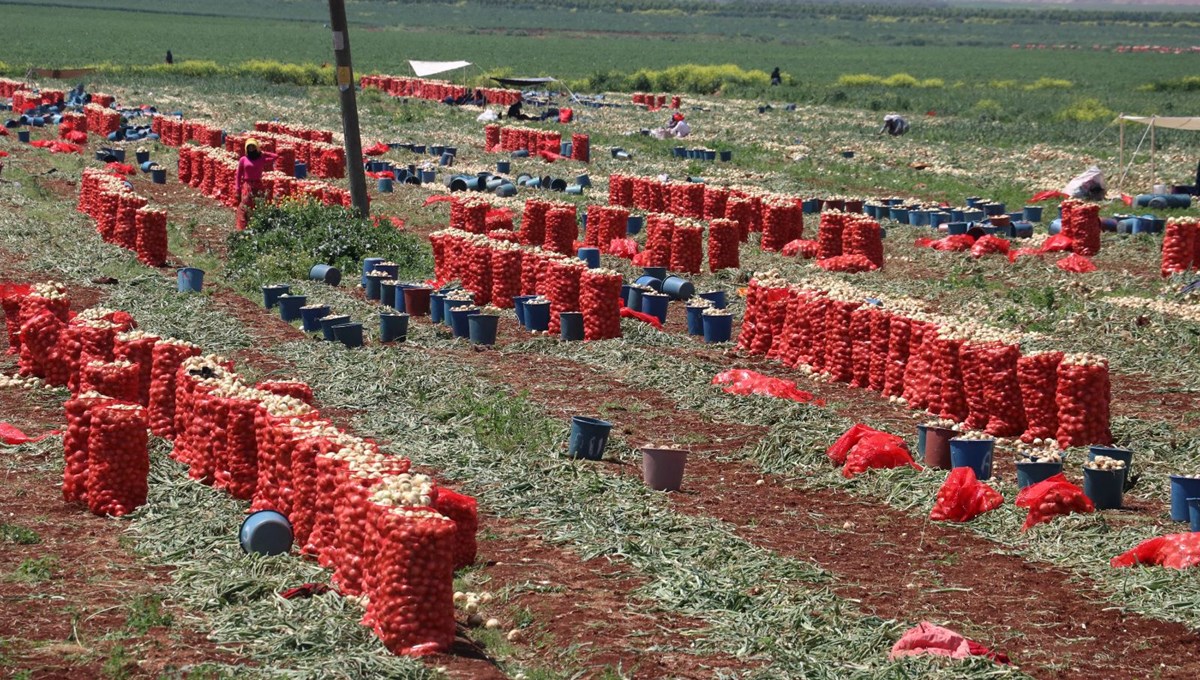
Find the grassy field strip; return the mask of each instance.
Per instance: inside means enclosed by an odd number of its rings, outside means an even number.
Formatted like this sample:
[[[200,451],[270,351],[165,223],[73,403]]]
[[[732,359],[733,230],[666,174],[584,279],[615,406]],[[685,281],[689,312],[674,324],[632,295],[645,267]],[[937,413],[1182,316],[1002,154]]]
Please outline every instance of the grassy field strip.
[[[709,385],[712,376],[728,367],[699,361],[684,363],[646,348],[631,346],[638,333],[626,325],[626,343],[607,342],[578,345],[533,342],[507,348],[514,356],[540,352],[600,368],[643,387],[657,388],[675,399],[679,407],[700,411],[720,420],[769,427],[771,432],[755,447],[743,453],[767,472],[779,474],[800,484],[837,489],[880,500],[918,516],[925,516],[943,480],[942,474],[919,474],[904,470],[878,471],[847,481],[825,460],[824,451],[852,422],[832,415],[828,409],[761,398],[734,397]],[[1005,550],[1031,560],[1046,561],[1069,569],[1079,578],[1082,590],[1096,588],[1100,595],[1128,610],[1200,628],[1200,617],[1188,604],[1200,596],[1200,584],[1184,572],[1160,569],[1109,569],[1107,560],[1151,536],[1184,530],[1179,525],[1148,517],[1109,522],[1104,513],[1061,518],[1023,534],[1018,531],[1026,512],[1010,503],[1017,489],[1012,478],[993,484],[1010,500],[1004,506],[973,521],[967,528]],[[1135,465],[1143,475],[1135,494],[1161,500],[1166,499],[1166,473],[1200,466],[1200,442],[1187,433],[1173,433],[1169,424],[1119,418],[1113,425],[1119,441],[1133,441],[1139,457]],[[683,346],[691,340],[658,334]],[[1081,460],[1076,451],[1068,460]]]

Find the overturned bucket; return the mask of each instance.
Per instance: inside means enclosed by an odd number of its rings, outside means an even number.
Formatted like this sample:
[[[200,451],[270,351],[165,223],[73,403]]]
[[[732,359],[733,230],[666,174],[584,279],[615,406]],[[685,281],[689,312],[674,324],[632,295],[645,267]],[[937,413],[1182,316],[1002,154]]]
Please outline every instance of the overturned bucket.
[[[245,553],[254,553],[266,556],[284,555],[290,552],[293,540],[293,529],[287,517],[273,510],[261,510],[246,517],[239,529],[239,543]]]
[[[204,271],[198,268],[186,267],[177,270],[177,288],[178,292],[200,292],[203,284]]]
[[[605,449],[612,426],[610,422],[595,418],[580,416],[573,416],[571,432],[568,444],[568,455],[572,458],[581,458],[591,460],[601,460]]]

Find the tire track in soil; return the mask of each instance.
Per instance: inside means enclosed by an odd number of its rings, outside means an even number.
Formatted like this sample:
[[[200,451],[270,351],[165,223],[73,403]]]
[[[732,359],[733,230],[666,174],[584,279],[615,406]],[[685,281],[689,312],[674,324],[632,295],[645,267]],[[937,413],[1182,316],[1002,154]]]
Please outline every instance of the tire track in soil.
[[[837,576],[836,594],[860,602],[864,610],[880,617],[915,622],[928,619],[983,636],[981,641],[1009,654],[1027,672],[1046,678],[1096,678],[1196,677],[1200,671],[1200,637],[1182,625],[1121,612],[1075,583],[1066,570],[1000,553],[997,545],[952,527],[920,520],[890,507],[834,490],[793,488],[781,477],[763,475],[744,463],[711,460],[716,454],[737,452],[736,439],[690,448],[710,455],[689,459],[684,492],[668,494],[677,510],[729,522],[746,540],[788,556],[813,562]],[[622,399],[647,404],[650,409],[612,413],[610,419],[629,441],[652,441],[661,435],[665,420],[692,433],[704,425],[694,413],[677,410],[667,395],[651,390],[635,390],[583,364],[539,356],[535,375],[497,352],[470,352],[459,360],[478,369],[483,377],[525,392],[552,414],[567,416]],[[634,465],[609,462],[616,474],[641,475]],[[1159,668],[1164,659],[1173,660],[1170,669]]]

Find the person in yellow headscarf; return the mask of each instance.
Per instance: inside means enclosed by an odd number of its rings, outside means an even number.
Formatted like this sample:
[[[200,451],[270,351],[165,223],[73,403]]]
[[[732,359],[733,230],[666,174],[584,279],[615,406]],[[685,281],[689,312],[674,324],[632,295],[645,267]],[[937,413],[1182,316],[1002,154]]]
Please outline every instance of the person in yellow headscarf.
[[[239,160],[235,178],[235,193],[239,198],[237,213],[237,228],[242,231],[248,223],[249,215],[255,205],[256,197],[263,193],[262,176],[265,171],[271,169],[278,157],[275,153],[261,151],[258,140],[247,139],[244,146],[244,154]]]

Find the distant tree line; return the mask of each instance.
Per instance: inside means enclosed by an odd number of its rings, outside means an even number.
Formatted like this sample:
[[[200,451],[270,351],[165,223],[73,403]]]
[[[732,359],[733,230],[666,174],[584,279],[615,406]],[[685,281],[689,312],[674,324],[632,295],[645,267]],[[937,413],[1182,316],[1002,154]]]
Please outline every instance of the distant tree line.
[[[975,7],[952,6],[939,2],[899,3],[856,3],[833,0],[727,0],[466,0],[465,4],[484,7],[554,8],[601,12],[677,12],[694,15],[739,17],[864,19],[870,16],[884,16],[911,22],[935,22],[981,20],[1014,23],[1092,23],[1107,24],[1143,23],[1168,24],[1196,22],[1195,15],[1177,12],[1086,9]],[[424,5],[440,3],[429,0],[400,0],[400,4]]]

